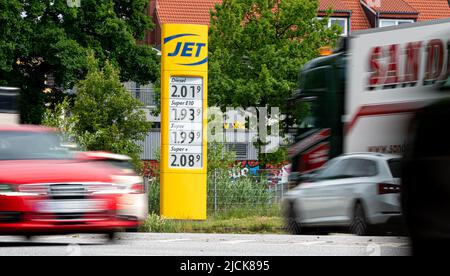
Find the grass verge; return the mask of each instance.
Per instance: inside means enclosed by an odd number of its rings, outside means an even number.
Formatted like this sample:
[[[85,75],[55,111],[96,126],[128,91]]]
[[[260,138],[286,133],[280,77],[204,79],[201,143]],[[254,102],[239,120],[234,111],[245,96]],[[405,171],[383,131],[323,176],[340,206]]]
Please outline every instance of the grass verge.
[[[162,218],[155,214],[150,215],[140,229],[143,232],[168,233],[222,233],[245,234],[281,234],[285,233],[283,226],[283,219],[280,215],[278,208],[267,208],[269,209],[256,211],[242,210],[233,210],[210,215],[206,221],[181,221],[169,220]]]

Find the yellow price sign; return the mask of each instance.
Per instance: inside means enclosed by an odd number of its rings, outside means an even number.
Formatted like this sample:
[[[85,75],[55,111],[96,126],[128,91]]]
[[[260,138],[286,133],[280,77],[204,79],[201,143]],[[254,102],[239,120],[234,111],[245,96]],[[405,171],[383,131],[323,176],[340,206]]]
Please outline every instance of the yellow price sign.
[[[206,219],[207,169],[207,119],[206,115],[207,105],[208,38],[208,27],[201,25],[177,24],[164,24],[162,30],[162,72],[161,95],[162,136],[161,143],[161,215],[166,218],[179,219],[202,220]]]

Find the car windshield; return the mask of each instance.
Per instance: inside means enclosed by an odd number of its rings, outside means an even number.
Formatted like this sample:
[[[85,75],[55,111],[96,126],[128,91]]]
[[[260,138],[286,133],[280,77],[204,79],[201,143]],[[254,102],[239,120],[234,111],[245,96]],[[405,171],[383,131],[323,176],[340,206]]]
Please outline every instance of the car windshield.
[[[42,132],[43,133],[37,132],[7,131],[5,132],[0,132],[0,160],[52,160],[71,159],[72,155],[69,150],[61,146],[61,139],[56,133]]]
[[[133,169],[133,166],[131,162],[127,161],[111,160],[110,160],[106,162],[109,163],[109,164],[122,169]]]

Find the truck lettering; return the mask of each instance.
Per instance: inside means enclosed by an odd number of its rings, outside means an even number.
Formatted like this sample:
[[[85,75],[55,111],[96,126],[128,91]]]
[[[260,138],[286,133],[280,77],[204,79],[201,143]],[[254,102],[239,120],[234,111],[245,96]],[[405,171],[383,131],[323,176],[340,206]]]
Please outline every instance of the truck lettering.
[[[407,86],[409,83],[412,87],[416,85],[419,79],[419,72],[421,57],[420,53],[421,55],[422,42],[409,42],[406,48],[406,63],[405,65],[404,86]]]
[[[450,62],[449,46],[450,42],[446,44],[440,39],[432,39],[426,43],[420,42],[410,42],[403,46],[399,44],[394,44],[386,46],[377,46],[372,48],[369,57],[369,69],[368,90],[383,89],[393,89],[398,87],[415,86],[421,78],[424,85],[433,85],[436,81],[446,79],[450,76],[450,63],[448,61],[446,69],[444,65],[446,55]],[[422,51],[425,51],[425,60],[422,66],[421,56]],[[420,77],[421,67],[424,66],[424,74],[422,78]]]

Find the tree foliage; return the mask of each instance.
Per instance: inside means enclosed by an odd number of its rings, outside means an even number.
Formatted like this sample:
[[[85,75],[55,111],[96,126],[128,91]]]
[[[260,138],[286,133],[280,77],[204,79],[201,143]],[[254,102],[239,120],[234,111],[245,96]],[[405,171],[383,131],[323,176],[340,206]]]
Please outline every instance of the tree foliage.
[[[154,27],[146,13],[149,0],[81,0],[81,7],[69,7],[66,0],[0,0],[0,84],[21,87],[23,92],[21,99],[21,109],[22,121],[26,123],[40,123],[45,102],[56,103],[60,102],[63,96],[62,91],[72,88],[76,82],[84,77],[87,71],[87,57],[92,50],[103,65],[108,60],[121,69],[120,81],[132,80],[142,83],[156,80],[159,70],[157,54],[149,46],[137,44],[138,40],[143,39],[145,31]],[[46,76],[53,76],[54,84],[49,90],[45,85]]]
[[[216,6],[215,11],[211,12],[209,77],[209,97],[210,105],[240,107],[280,107],[282,112],[286,114],[292,111],[286,107],[286,102],[292,95],[292,90],[296,88],[299,70],[308,61],[318,56],[320,47],[335,44],[340,32],[337,26],[327,28],[327,20],[317,20],[318,0],[224,0],[222,4]]]
[[[53,110],[48,110],[45,115],[44,124],[59,128],[79,144],[82,149],[93,151],[100,150],[127,155],[133,158],[136,169],[141,169],[140,158],[142,147],[138,142],[143,141],[148,132],[150,125],[143,110],[143,103],[133,98],[120,82],[119,71],[108,60],[102,69],[92,56],[89,60],[89,71],[85,79],[80,81],[77,86],[78,94],[70,105],[66,99]]]

